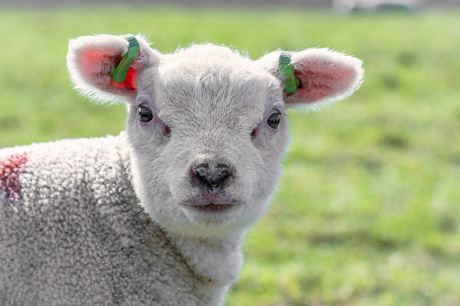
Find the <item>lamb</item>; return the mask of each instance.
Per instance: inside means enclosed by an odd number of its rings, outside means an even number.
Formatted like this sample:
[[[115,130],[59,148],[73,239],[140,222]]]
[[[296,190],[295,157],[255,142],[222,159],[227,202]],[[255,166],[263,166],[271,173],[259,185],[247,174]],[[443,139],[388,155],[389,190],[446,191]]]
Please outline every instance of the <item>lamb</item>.
[[[258,220],[267,208],[281,171],[281,160],[289,142],[286,108],[297,107],[314,109],[347,97],[359,87],[363,76],[360,60],[328,49],[309,49],[299,52],[274,51],[254,61],[225,46],[200,43],[167,55],[154,50],[143,36],[94,35],[70,40],[67,62],[72,81],[81,93],[101,102],[123,101],[127,108],[126,130],[119,135],[101,138],[65,140],[0,150],[0,305],[218,305],[223,303],[225,292],[237,278],[242,262],[241,247],[247,228]]]

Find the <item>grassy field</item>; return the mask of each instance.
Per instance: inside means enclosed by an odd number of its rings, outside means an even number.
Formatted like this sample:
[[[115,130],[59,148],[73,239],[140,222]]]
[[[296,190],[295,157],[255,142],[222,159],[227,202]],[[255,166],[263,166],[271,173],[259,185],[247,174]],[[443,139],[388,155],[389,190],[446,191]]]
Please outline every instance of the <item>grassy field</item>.
[[[71,8],[56,10],[23,10],[1,9],[0,15],[0,147],[67,138],[116,134],[123,129],[125,112],[123,105],[107,106],[96,105],[72,91],[65,65],[67,39],[92,33],[145,33],[161,52],[170,52],[180,45],[207,41],[234,46],[247,52],[254,59],[275,48],[293,50],[316,46],[326,46],[352,54],[364,60],[366,72],[365,82],[360,90],[349,99],[321,112],[289,112],[293,141],[285,161],[285,173],[269,211],[259,223],[249,231],[244,248],[245,264],[239,279],[227,296],[228,305],[460,305],[460,55],[460,12],[424,12],[406,15],[339,15],[328,12],[281,10],[199,10],[168,8],[110,8],[102,7]]]

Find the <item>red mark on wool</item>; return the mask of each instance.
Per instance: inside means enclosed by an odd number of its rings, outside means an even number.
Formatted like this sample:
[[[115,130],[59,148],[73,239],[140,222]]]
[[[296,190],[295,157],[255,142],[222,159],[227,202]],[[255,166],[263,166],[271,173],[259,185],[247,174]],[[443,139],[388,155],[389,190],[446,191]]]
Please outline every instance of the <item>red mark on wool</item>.
[[[0,160],[0,188],[5,194],[6,201],[12,206],[18,206],[20,201],[22,198],[22,194],[21,190],[22,186],[19,180],[19,176],[26,169],[27,156],[22,154],[16,154],[11,156],[6,160]]]

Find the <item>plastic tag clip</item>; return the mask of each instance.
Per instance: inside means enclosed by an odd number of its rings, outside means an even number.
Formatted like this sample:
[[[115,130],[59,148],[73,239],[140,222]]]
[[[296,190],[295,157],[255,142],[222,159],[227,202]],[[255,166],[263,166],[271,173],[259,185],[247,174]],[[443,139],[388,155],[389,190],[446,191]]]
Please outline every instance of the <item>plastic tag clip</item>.
[[[291,61],[291,56],[286,53],[281,53],[279,59],[279,67],[278,67],[284,87],[286,94],[295,94],[300,84],[300,80],[295,76],[295,69]]]
[[[110,70],[110,75],[112,79],[115,83],[120,83],[126,80],[128,70],[138,56],[140,48],[139,43],[134,36],[129,36],[125,39],[127,39],[129,43],[128,48],[128,52],[123,55],[122,59],[118,65]]]

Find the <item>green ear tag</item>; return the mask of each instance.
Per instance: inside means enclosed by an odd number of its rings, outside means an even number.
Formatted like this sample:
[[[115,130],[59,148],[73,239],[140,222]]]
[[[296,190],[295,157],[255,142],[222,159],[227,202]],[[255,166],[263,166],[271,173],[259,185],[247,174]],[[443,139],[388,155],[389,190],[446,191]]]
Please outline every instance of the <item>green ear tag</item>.
[[[300,80],[294,75],[295,71],[295,69],[292,64],[291,61],[291,56],[285,53],[281,53],[279,59],[279,70],[281,77],[281,79],[284,85],[285,92],[288,94],[292,94],[296,93],[297,90],[300,83]]]
[[[114,66],[110,71],[110,75],[115,83],[121,83],[126,79],[128,70],[137,57],[138,57],[140,48],[139,44],[137,40],[134,36],[130,36],[126,38],[129,43],[128,48],[128,52],[124,55],[122,59],[115,69]]]

